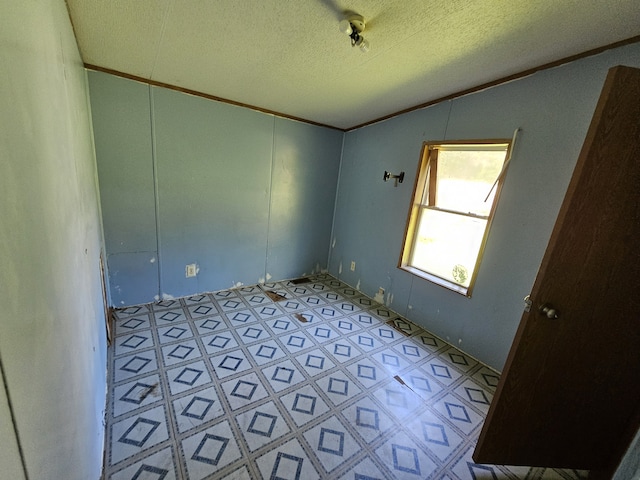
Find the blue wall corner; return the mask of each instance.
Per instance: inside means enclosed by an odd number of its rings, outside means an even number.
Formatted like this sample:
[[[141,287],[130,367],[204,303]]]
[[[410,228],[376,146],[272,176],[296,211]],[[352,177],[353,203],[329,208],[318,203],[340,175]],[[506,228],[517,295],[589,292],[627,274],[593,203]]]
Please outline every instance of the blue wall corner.
[[[217,290],[240,285],[294,277],[327,267],[327,251],[332,223],[343,133],[332,129],[310,125],[162,88],[153,87],[99,72],[89,73],[104,224],[112,305],[123,306]],[[194,277],[185,277],[185,266],[195,263],[198,274]]]

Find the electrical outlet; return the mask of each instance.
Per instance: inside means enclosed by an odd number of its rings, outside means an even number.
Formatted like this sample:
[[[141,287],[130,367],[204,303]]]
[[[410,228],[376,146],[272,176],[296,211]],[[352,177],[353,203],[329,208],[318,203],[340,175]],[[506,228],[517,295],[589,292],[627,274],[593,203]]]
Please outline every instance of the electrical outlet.
[[[190,277],[194,277],[197,275],[197,271],[196,264],[190,264],[186,265],[186,271],[185,275],[188,279]]]
[[[351,261],[350,269],[351,271],[355,271],[356,267],[356,265],[355,261]]]

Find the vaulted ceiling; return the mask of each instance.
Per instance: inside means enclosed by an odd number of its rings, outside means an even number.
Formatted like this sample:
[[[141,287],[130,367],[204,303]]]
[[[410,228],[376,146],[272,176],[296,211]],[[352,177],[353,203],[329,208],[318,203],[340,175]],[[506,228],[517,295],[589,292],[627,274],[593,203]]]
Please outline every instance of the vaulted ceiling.
[[[347,129],[425,103],[555,61],[640,35],[640,9],[636,0],[192,0],[67,0],[81,53],[86,64],[198,92],[312,122]],[[362,15],[367,23],[363,35],[371,44],[367,54],[351,46],[349,37],[339,31],[338,24],[348,10]]]

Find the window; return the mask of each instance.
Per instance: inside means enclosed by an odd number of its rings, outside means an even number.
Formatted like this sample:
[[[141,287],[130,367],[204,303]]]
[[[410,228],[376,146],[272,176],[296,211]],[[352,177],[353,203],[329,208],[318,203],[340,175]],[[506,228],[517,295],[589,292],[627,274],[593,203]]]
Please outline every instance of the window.
[[[493,214],[500,191],[502,173],[507,164],[506,159],[511,142],[507,140],[452,142],[446,143],[426,142],[423,146],[399,267],[416,275],[470,297]]]

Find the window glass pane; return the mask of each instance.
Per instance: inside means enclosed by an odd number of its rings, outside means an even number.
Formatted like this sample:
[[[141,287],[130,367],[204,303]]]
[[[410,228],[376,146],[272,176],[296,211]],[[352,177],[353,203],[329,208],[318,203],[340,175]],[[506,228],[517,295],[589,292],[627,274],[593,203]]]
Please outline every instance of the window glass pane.
[[[499,193],[501,185],[493,186],[502,171],[510,144],[509,140],[479,141],[464,142],[425,142],[422,147],[418,177],[415,188],[399,267],[417,276],[469,297],[473,289],[473,275],[477,271],[487,230],[491,222],[491,214]]]
[[[500,151],[471,151],[447,149],[439,151],[438,158],[436,206],[440,208],[484,216],[489,216],[495,193],[495,188],[485,203],[485,199],[502,168],[506,154],[506,147]]]
[[[412,257],[409,263],[417,268],[455,283],[468,287],[473,273],[487,222],[483,219],[448,213],[424,208],[422,212],[417,230]]]

